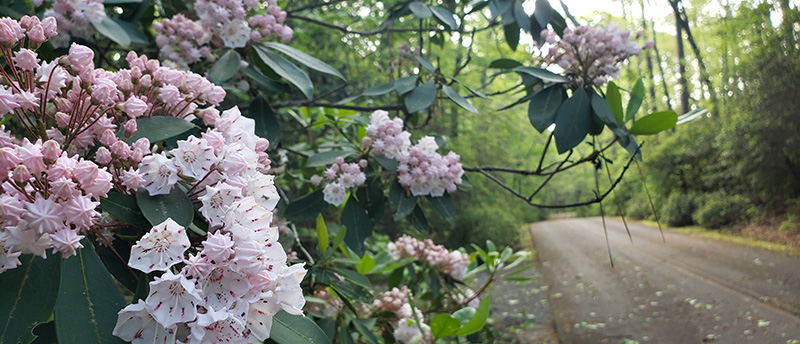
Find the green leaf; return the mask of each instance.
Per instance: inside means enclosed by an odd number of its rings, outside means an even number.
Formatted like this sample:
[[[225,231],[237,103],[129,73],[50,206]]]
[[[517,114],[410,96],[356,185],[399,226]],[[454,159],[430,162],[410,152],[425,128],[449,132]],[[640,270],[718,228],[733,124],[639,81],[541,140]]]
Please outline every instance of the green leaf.
[[[131,243],[124,240],[111,240],[112,249],[104,245],[99,245],[96,250],[97,255],[98,255],[106,268],[119,283],[130,291],[135,292],[137,288],[137,278],[147,275],[131,269],[127,264],[130,259]]]
[[[454,15],[447,10],[438,6],[429,6],[430,9],[435,17],[446,26],[450,27],[450,29],[455,29],[459,27],[454,17]]]
[[[636,121],[629,130],[630,134],[637,135],[652,135],[671,128],[675,126],[678,117],[676,113],[672,111],[663,111],[650,114],[643,117]]]
[[[111,18],[114,22],[122,28],[128,36],[132,44],[147,45],[150,43],[148,38],[141,30],[138,26],[132,23],[115,18]]]
[[[490,295],[486,295],[480,302],[479,306],[476,311],[474,317],[471,318],[467,324],[463,325],[458,332],[457,335],[468,335],[476,332],[480,330],[484,326],[489,315],[490,307]]]
[[[209,80],[217,84],[220,84],[234,76],[238,72],[241,61],[240,55],[234,49],[230,49],[220,58],[219,58],[209,71]]]
[[[452,312],[452,316],[458,320],[462,326],[467,324],[475,315],[476,313],[476,309],[472,307],[465,307],[453,313]]]
[[[545,82],[560,83],[565,83],[569,81],[566,77],[554,73],[545,69],[541,68],[526,66],[522,66],[511,69],[513,71],[526,74],[532,76]]]
[[[618,86],[613,82],[609,82],[606,89],[605,98],[610,108],[617,123],[622,123],[624,119],[624,112],[623,114],[621,95]]]
[[[92,22],[92,24],[97,31],[104,36],[110,39],[124,48],[126,48],[131,44],[131,39],[124,28],[116,22],[110,17],[106,16],[99,22]]]
[[[554,132],[554,136],[558,153],[561,154],[573,148],[579,144],[590,131],[592,120],[591,104],[588,96],[582,88],[575,90],[572,96],[563,103],[559,109],[555,122],[556,126]]]
[[[455,78],[452,78],[452,80],[460,84],[465,87],[468,91],[474,95],[484,99],[488,99],[488,97],[484,94],[473,89],[471,87]]]
[[[433,14],[429,8],[424,4],[415,0],[414,2],[409,3],[408,8],[414,15],[418,19],[425,19],[431,17]]]
[[[322,189],[320,189],[294,200],[288,204],[283,214],[283,217],[291,221],[298,222],[310,221],[316,218],[316,216],[327,208],[328,203],[324,201],[324,197]]]
[[[318,246],[320,250],[323,254],[327,251],[329,243],[329,237],[327,227],[321,213],[317,215],[316,224],[317,238]]]
[[[553,10],[548,0],[536,0],[535,5],[535,10],[533,15],[541,28],[546,28],[548,24],[551,20]]]
[[[446,85],[442,85],[442,88],[445,94],[455,103],[466,110],[476,114],[478,111],[474,106],[467,101],[464,97],[460,95],[454,90]]]
[[[181,135],[192,129],[197,128],[194,124],[178,117],[166,116],[154,116],[150,117],[145,117],[136,119],[137,127],[137,132],[126,141],[130,143],[134,142],[140,138],[144,137],[148,138],[151,144],[176,137]]]
[[[435,69],[432,63],[427,59],[421,56],[415,56],[415,58],[420,64],[422,66],[430,71],[435,71]]]
[[[111,334],[117,320],[117,313],[126,305],[121,293],[97,255],[90,241],[85,238],[81,242],[84,248],[77,250],[76,255],[62,261],[60,287],[55,308],[55,324],[59,343],[70,344],[101,343],[123,343],[123,341]]]
[[[269,50],[263,45],[255,45],[255,51],[262,61],[277,74],[285,79],[295,86],[309,99],[313,98],[314,89],[313,85],[307,73],[292,63],[281,56]]]
[[[423,234],[430,234],[430,227],[427,219],[423,211],[419,205],[416,205],[415,209],[410,215],[410,220],[413,226]]]
[[[432,105],[436,98],[437,91],[436,86],[432,81],[427,81],[415,89],[409,94],[405,96],[404,101],[405,106],[408,112],[411,113],[427,109]]]
[[[416,83],[418,76],[416,75],[412,75],[398,79],[394,81],[394,87],[398,94],[402,96],[412,90],[416,87]]]
[[[359,257],[363,256],[366,249],[364,241],[372,235],[373,228],[366,210],[352,197],[346,204],[342,212],[341,222],[347,229],[346,235],[344,239],[344,243],[360,256]]]
[[[142,213],[152,226],[155,226],[170,218],[183,227],[188,227],[192,222],[194,215],[194,210],[192,202],[185,192],[178,187],[173,187],[169,194],[150,196],[147,190],[142,188],[137,191],[136,198],[137,204]]]
[[[459,320],[453,317],[449,314],[444,313],[440,313],[435,316],[431,322],[431,330],[435,340],[440,338],[457,335],[461,326]]]
[[[566,94],[564,88],[560,85],[553,85],[542,90],[535,94],[529,103],[528,112],[529,119],[534,128],[542,134],[548,127],[554,123],[560,106],[564,101]]]
[[[614,115],[607,101],[593,90],[592,89],[591,96],[591,103],[592,109],[599,119],[604,123],[610,127],[616,127],[618,124]]]
[[[505,39],[507,43],[512,50],[516,51],[517,47],[519,43],[520,33],[520,29],[519,24],[513,23],[512,24],[503,26],[504,31]]]
[[[277,82],[271,79],[266,76],[253,65],[251,64],[242,70],[243,74],[263,87],[268,91],[281,93],[285,92],[289,92],[289,88],[286,84]]]
[[[397,268],[391,272],[387,278],[387,287],[390,288],[399,287],[404,275],[405,269],[404,267],[399,267]]]
[[[378,339],[373,332],[372,327],[373,329],[376,319],[374,318],[369,318],[367,319],[354,319],[352,323],[357,330],[364,336],[368,343],[373,344],[377,344],[379,343]]]
[[[344,238],[346,237],[346,233],[347,229],[345,226],[341,226],[337,232],[333,240],[333,247],[336,248],[343,243]]]
[[[395,209],[394,219],[397,220],[404,218],[410,214],[416,206],[417,202],[417,196],[407,196],[403,187],[395,180],[390,187],[389,194],[389,202],[391,207]]]
[[[29,254],[18,257],[22,264],[14,269],[4,272],[0,278],[0,339],[0,343],[29,343],[36,338],[31,332],[37,324],[47,323],[52,314],[58,294],[58,284],[53,282],[59,280],[61,258],[52,254],[48,254],[48,260]]]
[[[380,166],[387,170],[392,171],[396,170],[399,164],[397,160],[389,158],[382,156],[374,156],[374,159],[377,161]]]
[[[291,315],[283,311],[281,311],[273,317],[273,323],[269,338],[279,344],[322,344],[331,343],[331,340],[317,324],[309,318],[301,315]]]
[[[626,110],[625,121],[629,121],[634,118],[636,113],[639,109],[644,99],[645,93],[644,85],[641,78],[638,79],[630,93],[630,99],[627,106]]]
[[[449,193],[446,193],[442,196],[438,197],[428,196],[427,198],[431,207],[435,210],[446,220],[451,224],[454,224],[456,219],[456,209],[452,197]]]
[[[395,81],[392,81],[370,88],[360,93],[364,96],[378,96],[387,94],[395,89]]]
[[[503,69],[509,69],[517,67],[521,67],[522,65],[521,63],[515,60],[503,58],[502,58],[491,62],[488,68]]]
[[[107,197],[100,199],[100,205],[102,209],[118,220],[133,227],[148,230],[152,227],[140,210],[135,196],[120,193],[114,190],[109,192]]]
[[[376,265],[376,261],[374,257],[368,253],[362,257],[362,258],[360,262],[356,267],[357,271],[362,274],[366,274],[370,272],[375,266]]]
[[[281,127],[277,115],[273,110],[270,105],[263,97],[259,95],[253,99],[249,106],[246,116],[247,117],[255,120],[255,134],[268,140],[270,144],[270,147],[277,147],[281,137]]]
[[[337,157],[342,157],[346,158],[354,155],[354,152],[350,150],[337,150],[333,151],[320,152],[308,158],[306,162],[305,167],[317,167],[330,165],[335,162]]]
[[[316,71],[335,76],[343,80],[345,79],[341,73],[333,67],[314,57],[302,51],[284,44],[272,42],[267,42],[265,43],[260,43],[267,47],[285,54],[296,61]]]
[[[362,274],[358,272],[351,270],[345,269],[341,269],[337,268],[332,270],[341,276],[346,280],[358,286],[368,289],[372,289],[372,285],[368,278]]]
[[[642,161],[642,157],[641,152],[638,144],[633,136],[628,133],[625,140],[620,140],[619,142],[630,154],[634,156],[637,160]]]

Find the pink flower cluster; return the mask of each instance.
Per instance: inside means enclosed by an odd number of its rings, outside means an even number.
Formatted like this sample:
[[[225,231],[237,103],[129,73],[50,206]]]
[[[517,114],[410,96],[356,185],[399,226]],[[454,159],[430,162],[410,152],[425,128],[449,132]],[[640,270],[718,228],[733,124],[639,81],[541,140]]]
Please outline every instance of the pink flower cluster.
[[[328,290],[328,287],[318,286],[312,295],[316,300],[309,298],[309,299],[305,306],[306,312],[315,313],[323,317],[336,317],[337,313],[342,309],[343,305],[341,301]]]
[[[399,118],[389,119],[387,112],[378,110],[371,115],[370,122],[366,129],[368,135],[364,141],[365,145],[371,145],[373,152],[398,161],[398,182],[416,196],[422,196],[429,195],[435,197],[443,196],[445,191],[452,193],[457,189],[456,184],[460,184],[463,173],[463,168],[460,162],[460,156],[452,151],[444,156],[436,152],[439,148],[433,137],[426,136],[420,139],[416,145],[410,146],[410,133],[402,130],[403,122]]]
[[[324,175],[325,179],[329,182],[323,190],[324,196],[324,200],[328,203],[337,206],[341,205],[346,199],[346,190],[350,188],[354,188],[364,184],[366,180],[366,175],[362,172],[362,168],[366,168],[367,164],[366,160],[362,159],[357,163],[345,163],[343,157],[337,157],[335,163],[325,170]]]
[[[82,39],[92,41],[95,30],[93,24],[99,24],[106,16],[105,8],[103,4],[103,0],[53,0],[53,6],[44,12],[44,17],[54,17],[57,21],[60,30],[58,34],[50,40],[54,47],[58,48],[69,46],[70,42],[74,41],[73,36]]]
[[[435,244],[429,239],[421,241],[407,235],[403,235],[394,242],[388,244],[389,254],[396,260],[407,258],[414,258],[425,261],[432,267],[451,277],[456,280],[462,280],[466,274],[470,259],[468,254],[458,251],[448,251],[444,246]]]
[[[576,86],[586,86],[591,85],[600,86],[612,79],[619,78],[621,70],[618,65],[630,57],[639,55],[642,49],[636,42],[630,41],[630,32],[621,29],[612,23],[604,28],[595,28],[584,26],[579,26],[574,29],[566,29],[560,39],[557,34],[546,29],[541,32],[541,37],[547,43],[539,49],[543,54],[544,62],[548,64],[556,64],[565,70],[566,74]]]
[[[430,327],[424,323],[423,313],[418,308],[412,308],[409,303],[404,303],[397,312],[397,315],[399,319],[393,333],[393,337],[398,343],[407,344],[422,344],[433,343],[432,333]],[[416,317],[412,314],[416,312]],[[419,320],[419,325],[416,321]]]
[[[293,30],[283,23],[288,14],[279,7],[276,0],[267,1],[266,12],[257,0],[198,0],[193,4],[198,20],[187,19],[182,13],[154,24],[157,34],[156,41],[164,58],[182,68],[187,69],[189,65],[204,59],[213,60],[212,48],[216,47],[243,48],[250,42],[259,42],[273,34],[283,41],[288,42],[293,37]]]
[[[0,179],[2,186],[0,197],[0,260],[0,272],[20,266],[19,254],[33,254],[46,258],[45,250],[51,248],[66,257],[74,255],[77,248],[84,247],[79,243],[83,236],[77,233],[91,229],[98,214],[95,209],[99,204],[98,200],[106,195],[111,188],[111,175],[103,168],[99,168],[94,162],[80,158],[75,155],[71,156],[61,150],[61,146],[54,140],[31,142],[26,138],[19,142],[12,141],[10,133],[3,131],[0,135]]]
[[[398,313],[404,304],[408,304],[408,296],[410,292],[407,286],[403,286],[399,288],[396,287],[391,290],[383,292],[373,301],[373,307],[377,309],[380,312],[387,312]]]

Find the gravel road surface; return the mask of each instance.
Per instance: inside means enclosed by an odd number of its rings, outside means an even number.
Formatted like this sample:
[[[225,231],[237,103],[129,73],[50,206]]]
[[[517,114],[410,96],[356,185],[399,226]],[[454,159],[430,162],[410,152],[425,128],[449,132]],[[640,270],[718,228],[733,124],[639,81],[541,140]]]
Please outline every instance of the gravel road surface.
[[[633,243],[629,238],[621,221],[606,219],[614,268],[610,263],[601,218],[557,220],[537,223],[529,227],[541,265],[542,283],[551,286],[547,290],[554,327],[561,343],[727,343],[800,344],[800,257],[664,230],[665,242],[657,228],[629,223]]]

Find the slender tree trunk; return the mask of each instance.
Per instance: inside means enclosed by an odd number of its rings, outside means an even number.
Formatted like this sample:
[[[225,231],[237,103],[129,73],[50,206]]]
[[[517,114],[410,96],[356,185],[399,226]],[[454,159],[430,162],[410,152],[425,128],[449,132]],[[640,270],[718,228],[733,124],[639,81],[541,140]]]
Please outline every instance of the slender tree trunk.
[[[653,49],[655,57],[656,63],[658,67],[661,77],[661,84],[663,88],[668,110],[672,111],[672,107],[670,93],[668,86],[666,82],[666,75],[663,68],[661,57],[658,47],[657,33],[655,30],[655,24],[653,18],[650,21],[650,26],[652,34],[654,44]],[[649,0],[648,1],[648,5],[650,4]]]
[[[676,36],[677,50],[679,69],[679,83],[681,87],[680,101],[681,105],[681,113],[687,113],[689,110],[689,98],[688,83],[686,77],[686,65],[684,48],[683,43],[683,28],[682,19],[680,15],[680,11],[678,10],[679,0],[670,0],[670,3],[673,9],[676,26]]]
[[[708,90],[710,100],[712,107],[712,112],[718,108],[717,103],[717,96],[709,75],[708,70],[704,62],[700,51],[692,33],[686,13],[682,6],[680,7],[674,7],[674,10],[678,10],[680,13],[679,17],[683,26],[683,30],[686,32],[687,40],[689,43],[697,60],[700,70],[699,69],[701,80]],[[679,2],[682,0],[678,0],[675,2]]]
[[[650,50],[645,50],[644,52],[647,69],[647,84],[649,91],[651,103],[651,112],[656,112],[658,102],[656,98],[654,77],[652,56]],[[645,43],[647,40],[647,22],[645,14],[645,5],[644,0],[640,0],[641,11],[642,15],[642,39]]]

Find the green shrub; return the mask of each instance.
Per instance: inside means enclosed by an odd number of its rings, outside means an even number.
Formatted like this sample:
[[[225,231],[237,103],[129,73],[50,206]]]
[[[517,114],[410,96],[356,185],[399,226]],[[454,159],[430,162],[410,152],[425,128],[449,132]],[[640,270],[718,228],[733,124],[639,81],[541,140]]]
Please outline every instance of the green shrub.
[[[643,191],[635,195],[625,204],[626,208],[626,216],[635,219],[654,219],[652,208],[646,195]]]
[[[800,199],[794,199],[786,202],[787,204],[787,210],[786,215],[787,219],[781,223],[779,229],[783,231],[800,231]]]
[[[695,222],[704,227],[711,228],[719,228],[734,223],[743,219],[748,208],[749,200],[745,197],[741,195],[727,195],[721,192],[708,195],[694,213],[693,218]]]
[[[677,227],[695,224],[692,216],[698,206],[700,197],[696,194],[691,194],[673,193],[669,198],[664,206],[662,207],[661,212],[663,219],[668,225]]]

